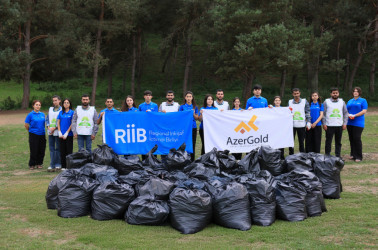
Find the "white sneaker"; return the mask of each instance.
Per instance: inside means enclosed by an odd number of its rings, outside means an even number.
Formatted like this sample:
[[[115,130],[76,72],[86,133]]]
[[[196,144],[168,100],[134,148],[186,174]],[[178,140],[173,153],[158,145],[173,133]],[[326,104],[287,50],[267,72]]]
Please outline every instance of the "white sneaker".
[[[50,165],[47,170],[47,172],[54,172],[56,170],[54,169],[53,169]]]
[[[65,171],[67,169],[65,168],[61,168],[61,171]]]

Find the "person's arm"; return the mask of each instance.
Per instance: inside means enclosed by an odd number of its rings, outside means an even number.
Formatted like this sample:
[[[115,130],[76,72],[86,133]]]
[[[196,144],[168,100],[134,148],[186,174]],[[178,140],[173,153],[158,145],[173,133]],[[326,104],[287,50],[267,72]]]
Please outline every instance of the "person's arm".
[[[154,105],[156,105],[156,109],[155,107],[154,112],[159,112],[159,108],[157,104]],[[164,112],[165,114],[165,111]]]
[[[349,117],[348,111],[346,107],[346,105],[344,101],[343,102],[343,129],[346,129],[346,126],[348,122],[348,115]]]
[[[30,114],[28,114],[25,120],[25,122],[24,127],[25,127],[28,132],[30,127],[31,118]]]
[[[195,120],[198,120],[199,119],[199,115],[198,112],[199,114],[198,109],[196,106],[194,109],[193,115]]]
[[[307,100],[305,100],[305,115],[306,121],[307,123],[311,123],[311,115],[310,106]]]
[[[72,126],[72,131],[74,135],[75,139],[77,137],[77,133],[76,129],[77,125],[77,119],[78,117],[77,112],[75,109],[74,114],[72,119],[71,128]]]
[[[28,132],[29,130],[30,124],[29,123],[25,123],[24,126],[25,127]]]
[[[266,99],[264,100],[265,102],[265,107],[268,107],[268,103]]]
[[[358,113],[354,115],[354,117],[358,117],[363,115],[367,113],[368,105],[366,100],[364,101],[363,101],[361,105],[362,111],[361,111]]]
[[[98,131],[99,127],[97,123],[98,118],[97,120],[98,115],[96,110],[94,110],[93,122],[94,126],[92,132],[91,138],[93,141]]]
[[[160,104],[158,111],[158,112],[162,112],[163,111],[162,108],[162,104]]]

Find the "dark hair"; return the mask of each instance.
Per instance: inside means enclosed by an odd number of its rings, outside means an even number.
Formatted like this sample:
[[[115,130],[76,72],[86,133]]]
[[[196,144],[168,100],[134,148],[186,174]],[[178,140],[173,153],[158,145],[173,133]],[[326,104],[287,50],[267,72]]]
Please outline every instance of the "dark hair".
[[[144,96],[147,95],[151,95],[152,97],[152,92],[153,91],[148,90],[144,91]]]
[[[233,107],[232,105],[233,110],[235,107],[234,103],[237,99],[238,100],[240,101],[240,106],[241,104],[240,98],[238,97],[234,97],[232,103]]]
[[[300,92],[300,89],[298,88],[293,88],[292,91],[292,93],[298,91]]]
[[[281,100],[282,101],[281,97],[279,96],[275,96],[273,99],[273,103],[275,100],[276,98],[277,100],[277,98]]]
[[[174,94],[174,91],[170,90],[169,89],[166,93],[166,95],[171,93]],[[152,93],[151,92],[151,94],[152,94]]]
[[[318,102],[320,106],[322,102],[322,101],[318,91],[313,91],[312,93],[311,91],[310,99],[309,103],[311,104],[313,102],[312,97],[312,95],[316,93],[318,96]]]
[[[220,92],[224,92],[223,89],[218,89],[217,88],[216,93]]]
[[[56,98],[61,101],[61,100],[60,96],[56,95],[52,96],[52,99],[55,98]]]
[[[360,97],[362,94],[362,89],[359,87],[354,87],[352,91],[352,96],[354,91],[354,89],[355,91],[356,89],[359,94]]]
[[[122,107],[121,110],[122,112],[126,112],[129,111],[129,108],[126,102],[127,98],[131,98],[133,101],[133,107],[137,108],[136,107],[135,101],[133,97],[134,96],[128,95],[124,100],[122,103]]]
[[[339,93],[339,89],[336,87],[331,87],[330,89],[330,93],[332,93],[334,91],[338,91]]]
[[[210,94],[206,94],[204,100],[203,107],[206,108],[207,106],[207,101],[208,97],[211,97],[213,101],[212,107],[214,107],[214,97]]]
[[[258,84],[256,84],[255,86],[254,84],[253,90],[258,89],[262,89],[262,86]]]
[[[64,103],[66,100],[69,102],[69,110],[72,109],[72,104],[70,99],[69,98],[65,98],[62,102],[62,113],[64,113],[65,112]]]
[[[197,106],[195,101],[193,92],[189,91],[187,91],[184,96],[184,100],[183,104],[186,104],[186,98],[185,100],[186,95],[191,94],[193,98],[192,101],[193,108],[195,108]]]
[[[84,97],[88,97],[89,99],[89,95],[88,94],[84,94],[83,93],[82,98]]]
[[[36,99],[37,100],[33,100],[32,105],[32,106],[36,105],[34,104],[38,102],[41,104],[42,107],[42,102],[40,100]]]
[[[111,99],[113,102],[113,98],[111,97],[107,97],[106,100]]]

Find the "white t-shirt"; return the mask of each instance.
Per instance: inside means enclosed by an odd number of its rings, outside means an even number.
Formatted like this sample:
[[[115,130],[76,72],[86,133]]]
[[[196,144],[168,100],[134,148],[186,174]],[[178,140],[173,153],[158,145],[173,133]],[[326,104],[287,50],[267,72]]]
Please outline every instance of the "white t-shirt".
[[[81,107],[83,106],[77,106],[77,110],[76,108],[77,114],[77,126],[76,131],[78,135],[92,135],[92,132],[94,125],[93,119],[94,115],[95,108],[92,106],[89,107],[89,109],[85,110]]]
[[[49,127],[51,128],[55,127],[56,128],[53,133],[52,135],[49,129],[48,131],[48,135],[58,136],[59,134],[59,132],[57,128],[57,118],[59,114],[59,113],[62,109],[61,107],[56,111],[54,111],[54,107],[50,107],[49,110]]]
[[[172,112],[176,112],[178,111],[180,106],[177,102],[173,102],[172,104],[167,104],[167,102],[163,102],[160,106],[159,108],[159,112],[166,111],[167,113]]]
[[[228,102],[223,100],[222,103],[218,103],[216,99],[214,102],[214,106],[218,108],[218,110],[229,110],[230,108],[229,104]]]
[[[292,113],[294,114],[293,119],[293,127],[298,128],[302,128],[306,126],[305,111],[306,100],[305,99],[301,99],[300,103],[294,103],[294,102],[293,98],[292,100],[289,100],[289,107],[293,108],[292,109]]]
[[[326,115],[326,126],[342,126],[343,124],[343,112],[344,102],[340,97],[337,102],[334,102],[329,99],[326,99],[325,102],[327,107],[325,117]]]

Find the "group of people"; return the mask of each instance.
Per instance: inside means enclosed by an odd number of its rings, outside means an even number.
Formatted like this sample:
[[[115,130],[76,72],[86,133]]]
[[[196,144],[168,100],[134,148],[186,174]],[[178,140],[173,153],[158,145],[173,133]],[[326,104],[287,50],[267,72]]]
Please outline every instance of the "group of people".
[[[70,99],[66,98],[62,102],[60,97],[55,94],[52,98],[52,104],[46,117],[41,111],[41,100],[32,101],[33,110],[27,116],[25,120],[25,127],[29,134],[29,144],[30,150],[29,169],[42,168],[46,146],[45,131],[47,127],[48,134],[50,157],[50,164],[48,171],[64,170],[66,166],[66,156],[73,153],[73,139],[77,138],[79,150],[84,149],[91,152],[91,145],[97,133],[104,114],[110,112],[120,112],[114,108],[114,102],[112,98],[107,98],[105,103],[106,108],[97,113],[95,107],[91,106],[89,95],[85,94],[81,96],[81,103],[74,112]],[[318,92],[313,92],[309,101],[301,97],[300,89],[296,88],[292,89],[293,99],[289,101],[288,106],[293,115],[293,134],[298,136],[299,152],[315,152],[320,153],[322,130],[322,124],[326,134],[325,154],[330,154],[333,137],[335,137],[335,155],[340,157],[342,132],[347,129],[351,146],[350,158],[358,162],[362,160],[362,147],[361,136],[365,122],[364,115],[368,109],[367,101],[361,97],[361,88],[355,87],[353,91],[353,98],[346,104],[339,96],[339,90],[335,88],[330,88],[331,97],[322,102]],[[193,111],[192,133],[193,151],[191,155],[192,162],[195,158],[195,149],[197,133],[197,121],[200,121],[199,132],[202,143],[201,154],[204,154],[204,139],[203,110],[208,109],[224,111],[225,110],[242,110],[240,98],[235,97],[232,102],[232,108],[224,98],[224,93],[223,89],[217,89],[215,98],[209,93],[204,98],[202,107],[197,106],[194,95],[191,91],[186,91],[182,105],[174,101],[174,91],[166,91],[166,101],[158,105],[152,101],[153,96],[151,91],[147,90],[144,93],[144,102],[137,107],[133,96],[128,96],[123,100],[121,112],[168,112]],[[267,99],[261,96],[262,88],[259,84],[253,87],[253,96],[247,100],[245,110],[260,108],[270,108],[281,107],[281,97],[275,96],[272,105],[268,105]],[[294,154],[294,148],[289,148],[289,154]],[[241,159],[242,154],[234,154],[237,159]],[[284,149],[281,149],[281,156],[284,157]],[[163,161],[166,156],[162,156]]]

